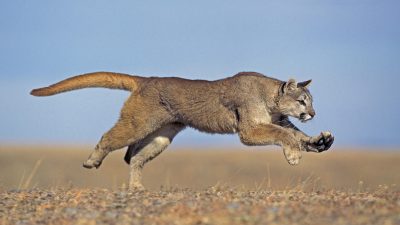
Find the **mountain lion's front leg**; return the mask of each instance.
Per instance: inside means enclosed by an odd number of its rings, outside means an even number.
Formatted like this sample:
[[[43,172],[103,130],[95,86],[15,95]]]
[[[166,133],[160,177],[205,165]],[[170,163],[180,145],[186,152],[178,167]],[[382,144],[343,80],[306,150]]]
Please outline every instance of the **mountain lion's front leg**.
[[[290,165],[297,165],[301,157],[301,148],[300,144],[296,139],[294,135],[288,130],[273,124],[268,124],[250,125],[249,124],[240,127],[239,134],[242,143],[246,145],[252,145],[250,146],[259,145],[279,145],[283,147],[283,151],[285,156],[287,160]]]
[[[334,137],[331,133],[327,131],[325,132],[321,132],[321,134],[313,137],[311,137],[307,135],[299,129],[293,124],[291,122],[288,117],[283,117],[277,124],[282,127],[288,129],[301,143],[303,150],[310,152],[317,152],[317,153],[325,151],[329,149],[333,143],[334,141]]]

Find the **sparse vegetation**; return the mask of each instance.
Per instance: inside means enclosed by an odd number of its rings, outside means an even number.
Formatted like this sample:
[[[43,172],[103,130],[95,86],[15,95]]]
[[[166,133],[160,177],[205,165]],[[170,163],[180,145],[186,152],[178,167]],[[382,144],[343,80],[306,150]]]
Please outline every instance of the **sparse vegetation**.
[[[400,190],[396,184],[399,180],[400,165],[396,163],[400,158],[400,153],[340,151],[321,155],[305,155],[301,165],[294,167],[288,166],[279,151],[167,151],[148,166],[144,172],[144,183],[149,191],[129,192],[126,188],[129,167],[122,162],[123,152],[117,152],[104,162],[103,168],[96,171],[88,171],[79,167],[88,151],[68,149],[40,149],[0,148],[0,201],[0,224],[7,224],[251,224],[400,224]]]

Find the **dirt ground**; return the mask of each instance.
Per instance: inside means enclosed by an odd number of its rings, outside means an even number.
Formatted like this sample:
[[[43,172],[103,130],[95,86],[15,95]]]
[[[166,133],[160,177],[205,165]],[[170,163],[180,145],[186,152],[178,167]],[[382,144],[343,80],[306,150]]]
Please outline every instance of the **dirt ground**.
[[[400,192],[388,192],[384,189],[373,192],[350,193],[333,190],[306,192],[299,190],[273,191],[262,190],[254,191],[245,191],[226,188],[213,187],[200,191],[178,189],[143,192],[111,191],[107,189],[36,189],[21,191],[10,191],[1,193],[0,216],[2,224],[320,224],[400,224]]]
[[[123,151],[112,153],[98,170],[86,170],[80,166],[90,152],[89,148],[51,147],[9,147],[1,146],[0,151],[0,223],[5,224],[385,224],[400,224],[400,163],[400,152],[376,150],[338,150],[320,154],[304,154],[300,165],[295,167],[289,166],[285,161],[281,152],[276,149],[264,150],[259,148],[251,149],[246,148],[235,150],[183,150],[170,149],[148,165],[144,172],[144,181],[147,191],[129,192],[126,188],[129,167],[122,162]]]

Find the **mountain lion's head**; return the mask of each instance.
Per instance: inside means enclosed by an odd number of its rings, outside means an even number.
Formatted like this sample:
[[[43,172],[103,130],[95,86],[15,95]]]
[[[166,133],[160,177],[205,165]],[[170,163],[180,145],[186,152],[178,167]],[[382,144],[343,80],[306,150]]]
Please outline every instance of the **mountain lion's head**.
[[[284,83],[281,90],[282,94],[278,102],[278,109],[283,115],[290,116],[297,118],[302,122],[305,122],[312,119],[315,115],[315,111],[313,107],[313,99],[307,87],[311,84],[311,80],[306,81],[298,83],[293,79],[290,79],[288,82]]]

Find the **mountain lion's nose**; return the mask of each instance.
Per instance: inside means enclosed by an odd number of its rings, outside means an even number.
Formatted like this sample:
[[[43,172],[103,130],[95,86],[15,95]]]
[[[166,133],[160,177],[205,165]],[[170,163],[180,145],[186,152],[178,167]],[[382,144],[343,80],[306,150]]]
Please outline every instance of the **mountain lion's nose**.
[[[309,111],[309,114],[311,117],[315,117],[316,114],[315,111],[311,111],[310,113]]]

